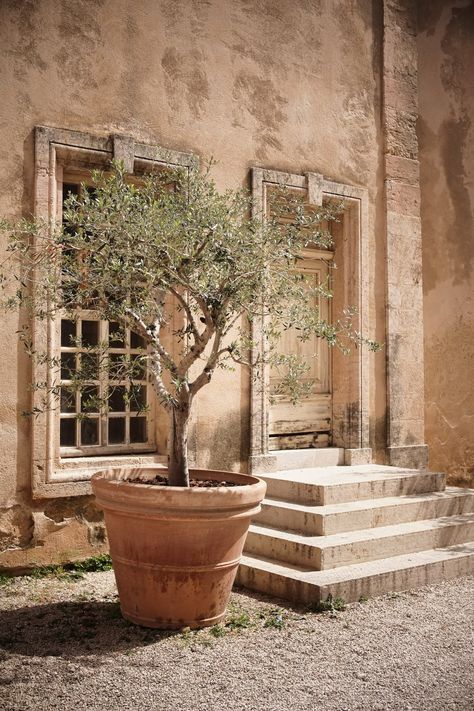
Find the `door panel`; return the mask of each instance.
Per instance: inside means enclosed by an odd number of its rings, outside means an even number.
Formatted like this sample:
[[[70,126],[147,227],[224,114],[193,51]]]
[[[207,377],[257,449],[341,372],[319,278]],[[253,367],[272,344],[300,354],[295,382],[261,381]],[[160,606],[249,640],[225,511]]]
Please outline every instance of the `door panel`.
[[[282,334],[279,345],[279,352],[286,355],[296,353],[308,364],[308,371],[303,379],[311,385],[310,395],[294,406],[286,396],[274,395],[269,410],[269,420],[270,450],[281,449],[294,449],[310,447],[327,447],[330,443],[332,408],[332,402],[330,382],[330,365],[329,348],[327,342],[315,336],[302,343],[297,339],[295,329],[289,329]],[[311,258],[311,250],[306,250],[308,255],[301,259],[297,266],[298,271],[304,273],[309,284],[313,285],[327,283],[329,274],[329,260],[332,255],[328,253],[328,258]],[[314,298],[314,307],[319,307],[320,318],[330,320],[329,301],[320,296]],[[275,368],[270,371],[270,390],[274,393],[281,379],[281,375]]]

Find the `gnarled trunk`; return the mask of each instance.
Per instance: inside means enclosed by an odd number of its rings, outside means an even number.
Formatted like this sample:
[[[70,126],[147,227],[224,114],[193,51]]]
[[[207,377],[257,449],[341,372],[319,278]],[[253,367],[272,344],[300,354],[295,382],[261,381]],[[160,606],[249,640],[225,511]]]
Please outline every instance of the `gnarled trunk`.
[[[170,413],[170,425],[168,455],[169,484],[173,486],[178,486],[189,487],[189,475],[187,445],[188,437],[188,428],[190,412],[190,403],[183,403],[178,406],[173,406]]]

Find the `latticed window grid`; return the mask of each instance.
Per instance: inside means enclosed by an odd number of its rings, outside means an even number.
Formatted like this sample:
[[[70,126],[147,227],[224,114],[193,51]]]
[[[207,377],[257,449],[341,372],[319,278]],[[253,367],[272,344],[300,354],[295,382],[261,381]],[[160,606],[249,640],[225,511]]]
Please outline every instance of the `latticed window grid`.
[[[82,456],[102,454],[151,451],[155,450],[153,419],[154,402],[152,388],[149,382],[145,344],[140,335],[118,323],[100,320],[95,312],[78,310],[73,319],[69,316],[61,319],[60,338],[61,373],[59,439],[61,456]],[[86,182],[65,181],[63,183],[63,202],[71,193],[79,196]],[[66,277],[63,287],[68,289]]]

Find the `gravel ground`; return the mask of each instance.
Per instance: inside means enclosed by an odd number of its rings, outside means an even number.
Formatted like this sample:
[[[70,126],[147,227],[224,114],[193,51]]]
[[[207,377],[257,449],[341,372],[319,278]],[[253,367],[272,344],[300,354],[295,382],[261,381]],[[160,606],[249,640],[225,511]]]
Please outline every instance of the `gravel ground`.
[[[474,622],[474,578],[464,578],[401,594],[395,594],[349,606],[343,612],[318,614],[284,606],[281,602],[240,591],[233,593],[226,626],[197,632],[163,633],[136,627],[120,618],[113,572],[90,573],[80,580],[22,578],[0,587],[0,708],[4,711],[54,710],[73,711],[181,710],[312,711],[405,711],[474,710],[473,634]]]

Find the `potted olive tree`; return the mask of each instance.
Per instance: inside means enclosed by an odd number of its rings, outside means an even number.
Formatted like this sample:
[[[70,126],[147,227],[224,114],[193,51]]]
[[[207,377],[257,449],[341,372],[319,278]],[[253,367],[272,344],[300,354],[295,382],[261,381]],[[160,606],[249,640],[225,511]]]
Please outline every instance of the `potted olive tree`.
[[[275,189],[267,215],[255,214],[248,192],[241,190],[219,193],[208,172],[195,168],[158,171],[134,183],[129,180],[120,164],[114,164],[110,172],[93,174],[94,187],[67,199],[61,226],[34,221],[2,226],[10,232],[9,250],[18,267],[9,266],[3,276],[4,287],[13,273],[17,289],[6,298],[7,306],[26,308],[34,319],[76,318],[83,309],[116,326],[138,334],[143,345],[139,356],[112,365],[129,385],[124,398],[133,398],[137,369],[145,369],[158,399],[169,415],[168,467],[102,470],[92,477],[92,487],[104,512],[123,615],[138,624],[169,628],[211,625],[222,619],[238,565],[251,516],[258,512],[266,487],[258,478],[226,472],[189,470],[187,446],[189,419],[194,398],[211,380],[216,369],[250,365],[255,375],[268,362],[282,371],[281,385],[295,401],[304,394],[303,367],[295,356],[281,356],[276,346],[284,329],[295,328],[302,341],[313,334],[345,349],[350,340],[360,344],[364,339],[352,329],[351,310],[335,323],[325,322],[314,307],[314,295],[330,298],[329,284],[310,285],[294,267],[302,247],[331,245],[330,231],[321,227],[336,218],[342,206],[329,205],[310,209],[283,188]],[[89,388],[99,369],[111,369],[106,341],[89,348],[93,359],[82,359],[81,367],[69,374],[69,389],[86,392],[84,412],[108,409],[114,382],[104,391]],[[60,388],[58,357],[35,351],[27,329],[20,335],[32,357],[47,363],[52,377],[47,383],[33,385],[44,389],[44,408],[57,408]],[[249,326],[255,318],[263,325],[264,348],[252,362],[253,345]],[[87,371],[87,362],[93,362],[94,375]]]

